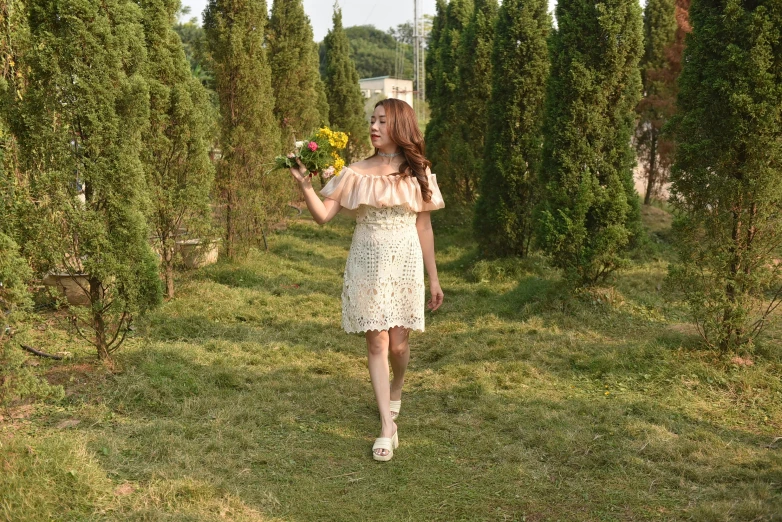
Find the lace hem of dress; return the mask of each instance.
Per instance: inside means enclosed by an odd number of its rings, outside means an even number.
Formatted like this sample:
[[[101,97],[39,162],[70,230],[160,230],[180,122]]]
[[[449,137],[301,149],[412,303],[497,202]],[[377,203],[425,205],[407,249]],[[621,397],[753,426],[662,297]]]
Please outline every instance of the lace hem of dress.
[[[343,324],[343,329],[346,333],[350,334],[355,333],[365,333],[369,331],[381,331],[390,330],[391,328],[400,327],[405,328],[411,331],[422,332],[426,331],[424,326],[398,323],[392,323],[390,324],[384,325],[376,327],[362,328],[364,329],[358,328],[353,329]]]

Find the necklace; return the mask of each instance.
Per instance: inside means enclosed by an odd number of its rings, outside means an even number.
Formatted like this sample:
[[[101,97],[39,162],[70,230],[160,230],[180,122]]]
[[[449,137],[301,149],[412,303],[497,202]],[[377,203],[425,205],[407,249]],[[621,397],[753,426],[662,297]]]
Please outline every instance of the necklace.
[[[388,153],[384,153],[379,151],[378,152],[377,154],[381,157],[393,158],[399,156],[403,154],[403,152]]]

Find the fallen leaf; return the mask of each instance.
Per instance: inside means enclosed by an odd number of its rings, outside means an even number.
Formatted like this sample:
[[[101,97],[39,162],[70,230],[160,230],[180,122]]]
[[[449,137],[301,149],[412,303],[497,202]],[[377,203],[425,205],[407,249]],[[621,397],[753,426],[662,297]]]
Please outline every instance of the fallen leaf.
[[[134,493],[135,489],[133,485],[129,483],[125,483],[118,486],[114,491],[115,495],[121,496],[125,496]]]
[[[738,366],[745,366],[749,367],[754,365],[754,361],[748,357],[744,358],[743,358],[739,356],[736,356],[731,359],[732,363],[737,365]]]
[[[770,444],[766,445],[765,447],[770,449],[774,449],[775,445],[779,442],[782,441],[782,437],[775,437]]]
[[[32,414],[33,410],[33,405],[24,405],[19,407],[12,410],[10,415],[11,419],[23,419],[27,418]]]

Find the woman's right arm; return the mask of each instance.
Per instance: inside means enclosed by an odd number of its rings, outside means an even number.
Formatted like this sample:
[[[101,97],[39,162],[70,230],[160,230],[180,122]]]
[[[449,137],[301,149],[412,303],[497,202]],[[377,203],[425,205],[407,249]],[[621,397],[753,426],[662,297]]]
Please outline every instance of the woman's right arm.
[[[307,171],[305,167],[299,161],[299,168],[290,168],[291,174],[298,183],[303,192],[306,203],[309,211],[317,223],[322,225],[329,221],[340,211],[341,207],[339,202],[328,198],[323,201],[319,198],[312,186],[310,178],[306,175]]]

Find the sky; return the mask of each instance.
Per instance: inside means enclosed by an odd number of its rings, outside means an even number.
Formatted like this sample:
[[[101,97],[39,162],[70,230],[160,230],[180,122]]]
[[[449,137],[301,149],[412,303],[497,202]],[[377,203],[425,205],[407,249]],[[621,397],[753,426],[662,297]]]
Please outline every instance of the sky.
[[[414,0],[339,0],[343,15],[343,27],[371,24],[384,31],[413,19]],[[333,0],[303,0],[304,8],[312,23],[315,41],[322,41],[332,24]],[[191,8],[191,13],[187,18],[195,16],[201,21],[201,14],[208,0],[181,0],[182,4]],[[434,15],[436,0],[423,0],[421,3],[424,14]],[[271,6],[272,0],[267,0],[267,5]]]

